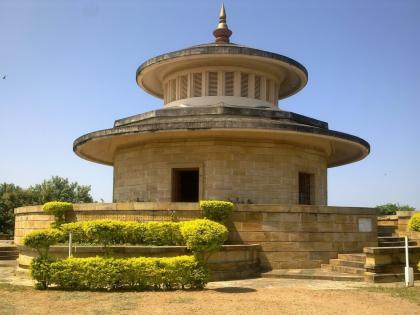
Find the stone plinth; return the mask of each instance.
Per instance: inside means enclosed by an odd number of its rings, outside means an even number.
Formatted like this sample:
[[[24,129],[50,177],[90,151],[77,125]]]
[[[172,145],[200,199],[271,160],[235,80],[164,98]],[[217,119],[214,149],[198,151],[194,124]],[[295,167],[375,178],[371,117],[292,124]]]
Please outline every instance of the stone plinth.
[[[365,281],[372,282],[389,282],[404,281],[405,253],[405,249],[402,245],[401,247],[372,247],[363,249],[366,255],[365,270]],[[410,267],[413,267],[414,271],[414,277],[416,280],[420,279],[420,273],[416,267],[420,260],[420,246],[409,246],[409,261]]]
[[[377,246],[376,209],[341,207],[288,205],[250,205],[238,204],[228,224],[229,233],[229,244],[258,244],[262,247],[259,256],[262,269],[266,270],[284,268],[315,268],[320,267],[322,263],[327,263],[330,258],[336,258],[338,253],[348,253],[361,252],[365,246]],[[68,215],[70,219],[81,221],[85,220],[106,219],[148,221],[191,220],[202,216],[198,203],[119,203],[105,204],[97,203],[95,204],[82,204],[74,205],[74,211]],[[16,244],[22,244],[23,237],[28,233],[35,230],[48,228],[53,218],[43,213],[41,206],[15,208],[16,219],[15,238]]]

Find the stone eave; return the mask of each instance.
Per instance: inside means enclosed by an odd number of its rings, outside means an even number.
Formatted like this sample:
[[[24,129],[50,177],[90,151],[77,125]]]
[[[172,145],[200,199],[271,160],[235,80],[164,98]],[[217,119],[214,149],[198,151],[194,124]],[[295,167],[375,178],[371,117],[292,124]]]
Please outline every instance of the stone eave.
[[[81,157],[95,162],[112,165],[114,152],[119,146],[124,136],[131,145],[147,141],[178,139],[208,137],[240,138],[245,139],[250,136],[256,136],[255,140],[282,141],[282,137],[300,146],[319,146],[321,141],[324,151],[327,146],[330,157],[329,167],[337,166],[357,161],[368,155],[370,151],[370,145],[363,139],[346,133],[330,130],[324,126],[320,128],[290,119],[282,118],[274,119],[265,117],[224,115],[162,116],[149,114],[148,119],[142,119],[123,125],[108,129],[93,132],[80,137],[74,141],[73,149],[75,153]],[[306,119],[311,119],[304,116],[295,116],[291,113],[285,112],[283,116]],[[88,154],[88,146],[96,146],[96,154]]]
[[[184,59],[192,60],[203,59],[203,65],[207,64],[209,60],[216,58],[219,56],[224,56],[232,60],[247,59],[251,65],[253,60],[258,60],[268,65],[278,64],[289,69],[295,75],[294,79],[299,78],[299,83],[295,82],[287,89],[283,91],[279,89],[279,100],[288,97],[300,91],[306,84],[308,80],[308,71],[303,65],[291,58],[275,53],[253,48],[235,44],[218,44],[212,43],[208,44],[199,45],[167,53],[151,58],[140,65],[136,72],[136,81],[139,86],[149,93],[157,97],[162,98],[163,92],[162,87],[154,88],[139,78],[143,76],[151,69],[159,72],[169,64],[172,64]]]

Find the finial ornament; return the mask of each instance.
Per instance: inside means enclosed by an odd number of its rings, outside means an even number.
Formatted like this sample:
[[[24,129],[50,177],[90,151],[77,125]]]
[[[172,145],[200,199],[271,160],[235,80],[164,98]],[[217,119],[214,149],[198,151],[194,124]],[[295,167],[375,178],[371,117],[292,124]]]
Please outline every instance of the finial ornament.
[[[215,42],[218,43],[229,43],[230,41],[229,39],[232,34],[232,32],[228,27],[226,23],[226,13],[225,8],[223,3],[220,10],[219,18],[219,22],[217,28],[213,31],[213,35],[214,35],[216,39]]]

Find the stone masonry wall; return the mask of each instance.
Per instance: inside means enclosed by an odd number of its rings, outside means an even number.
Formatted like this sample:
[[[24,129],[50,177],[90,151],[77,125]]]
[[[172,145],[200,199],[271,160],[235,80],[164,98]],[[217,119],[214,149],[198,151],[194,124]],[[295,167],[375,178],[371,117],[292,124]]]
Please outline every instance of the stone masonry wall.
[[[290,145],[267,142],[210,140],[206,141],[192,141],[186,140],[181,142],[177,141],[148,144],[118,151],[114,158],[114,202],[134,201],[171,202],[171,177],[173,168],[200,168],[200,199],[240,200],[245,202],[249,201],[255,204],[298,204],[298,173],[302,172],[314,174],[313,204],[324,206],[327,202],[327,164],[325,155],[317,151]]]
[[[227,225],[229,230],[229,244],[259,244],[261,248],[259,255],[260,266],[265,270],[283,268],[312,268],[319,267],[323,263],[327,263],[330,258],[336,258],[338,253],[347,253],[362,252],[365,246],[377,246],[376,210],[367,208],[330,207],[324,206],[278,205],[238,205]],[[74,211],[68,218],[72,220],[80,220],[107,219],[149,221],[188,220],[201,217],[201,212],[197,203],[122,203],[104,204],[80,204],[74,205]],[[53,218],[43,213],[41,206],[15,208],[16,219],[15,232],[15,243],[21,245],[24,236],[31,231],[48,228]]]

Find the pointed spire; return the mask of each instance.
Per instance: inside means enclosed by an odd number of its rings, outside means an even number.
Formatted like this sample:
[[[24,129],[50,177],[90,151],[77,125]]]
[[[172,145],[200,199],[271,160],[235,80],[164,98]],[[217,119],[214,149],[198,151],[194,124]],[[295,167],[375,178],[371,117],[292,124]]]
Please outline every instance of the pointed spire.
[[[229,43],[230,41],[229,39],[232,34],[232,33],[231,29],[230,31],[226,22],[226,13],[225,8],[223,3],[220,10],[219,18],[219,22],[217,28],[213,31],[213,35],[214,35],[216,39],[215,42],[218,43]]]

